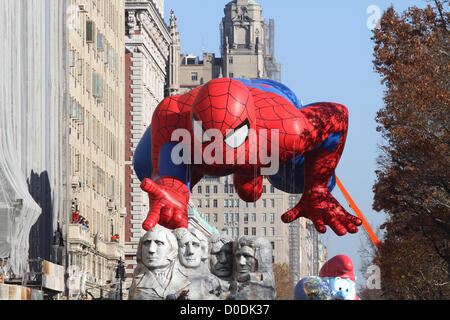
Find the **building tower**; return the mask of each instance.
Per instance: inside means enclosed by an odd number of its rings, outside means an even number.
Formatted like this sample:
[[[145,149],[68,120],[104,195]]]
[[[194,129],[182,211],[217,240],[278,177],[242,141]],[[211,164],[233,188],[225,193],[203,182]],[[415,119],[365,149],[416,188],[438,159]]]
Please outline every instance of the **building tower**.
[[[261,6],[253,0],[232,0],[225,6],[221,29],[221,53],[223,60],[223,75],[230,78],[247,78],[251,79],[267,77],[264,66],[265,44],[265,26]]]
[[[265,55],[264,64],[267,76],[267,78],[277,81],[281,82],[281,65],[276,61],[275,56],[275,23],[274,19],[269,19],[265,24]]]
[[[172,9],[171,12],[169,30],[171,42],[169,46],[169,55],[168,68],[167,85],[166,96],[174,95],[179,93],[180,88],[179,75],[180,55],[181,49],[178,28],[176,15],[175,17],[174,13]]]

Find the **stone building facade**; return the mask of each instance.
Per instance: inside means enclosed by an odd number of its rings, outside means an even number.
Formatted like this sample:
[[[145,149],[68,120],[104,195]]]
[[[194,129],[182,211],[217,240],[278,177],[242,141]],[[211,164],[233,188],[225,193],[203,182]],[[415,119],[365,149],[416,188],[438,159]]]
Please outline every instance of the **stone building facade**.
[[[166,79],[167,63],[171,41],[169,30],[163,19],[163,1],[138,1],[126,0],[125,5],[125,76],[126,80],[125,93],[125,201],[127,214],[125,220],[125,253],[127,278],[131,278],[136,264],[136,251],[139,240],[143,234],[142,223],[149,210],[148,195],[141,190],[139,180],[134,171],[132,163],[135,149],[146,129],[151,123],[152,114],[159,102],[163,100]]]
[[[74,268],[79,268],[86,278],[86,287],[96,291],[99,286],[113,280],[119,259],[123,258],[124,250],[125,186],[124,156],[125,144],[124,127],[125,121],[123,109],[125,89],[124,84],[124,46],[125,6],[122,0],[100,1],[90,1],[70,0],[69,17],[69,84],[68,95],[70,112],[69,129],[71,193],[72,212],[76,212],[90,223],[87,227],[72,220],[69,226],[69,264]]]

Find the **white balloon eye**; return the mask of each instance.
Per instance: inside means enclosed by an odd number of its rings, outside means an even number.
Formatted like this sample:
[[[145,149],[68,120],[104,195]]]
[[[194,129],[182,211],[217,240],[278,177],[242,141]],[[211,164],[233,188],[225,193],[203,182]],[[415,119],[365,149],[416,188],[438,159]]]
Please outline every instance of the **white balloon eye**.
[[[248,120],[245,120],[244,122],[226,136],[225,140],[224,140],[227,145],[232,148],[237,148],[241,146],[247,139],[249,135],[249,125]]]
[[[344,292],[349,290],[350,286],[349,282],[343,279],[339,279],[334,282],[334,287],[335,291],[344,291]]]
[[[202,125],[202,122],[199,120],[198,119],[196,115],[194,113],[192,120],[192,126],[195,138],[202,143],[209,142],[212,140],[210,136],[207,134]]]

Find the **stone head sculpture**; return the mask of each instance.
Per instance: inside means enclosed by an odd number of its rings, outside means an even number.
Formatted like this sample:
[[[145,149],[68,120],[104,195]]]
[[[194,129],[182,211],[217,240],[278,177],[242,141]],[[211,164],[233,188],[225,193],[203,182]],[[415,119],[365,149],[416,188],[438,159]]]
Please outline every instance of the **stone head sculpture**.
[[[270,243],[267,239],[250,236],[243,236],[238,239],[235,245],[235,249],[234,253],[235,259],[235,264],[236,278],[240,281],[244,281],[250,277],[250,274],[258,272],[261,273],[272,272],[272,247]]]
[[[225,279],[232,277],[233,266],[232,245],[232,238],[225,234],[220,234],[216,233],[211,236],[210,241],[210,269],[213,274],[220,278]]]
[[[194,269],[199,268],[208,258],[208,241],[206,237],[201,232],[196,229],[192,228],[187,229],[185,228],[179,228],[174,231],[178,244],[178,257],[180,262],[184,267]]]
[[[164,269],[171,265],[177,256],[177,240],[173,233],[168,229],[167,229],[158,225],[146,232],[140,240],[137,252],[137,264],[141,263],[150,270]]]

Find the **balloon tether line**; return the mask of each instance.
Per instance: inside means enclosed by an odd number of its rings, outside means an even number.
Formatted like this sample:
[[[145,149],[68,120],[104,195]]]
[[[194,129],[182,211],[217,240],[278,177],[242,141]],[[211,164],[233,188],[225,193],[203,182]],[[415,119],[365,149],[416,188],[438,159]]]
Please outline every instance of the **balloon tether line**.
[[[370,239],[375,246],[379,249],[380,242],[378,238],[368,223],[364,216],[346,190],[336,175],[336,182],[339,188],[344,196],[347,200],[351,209],[353,210],[358,217],[362,220],[362,224],[368,234]]]

